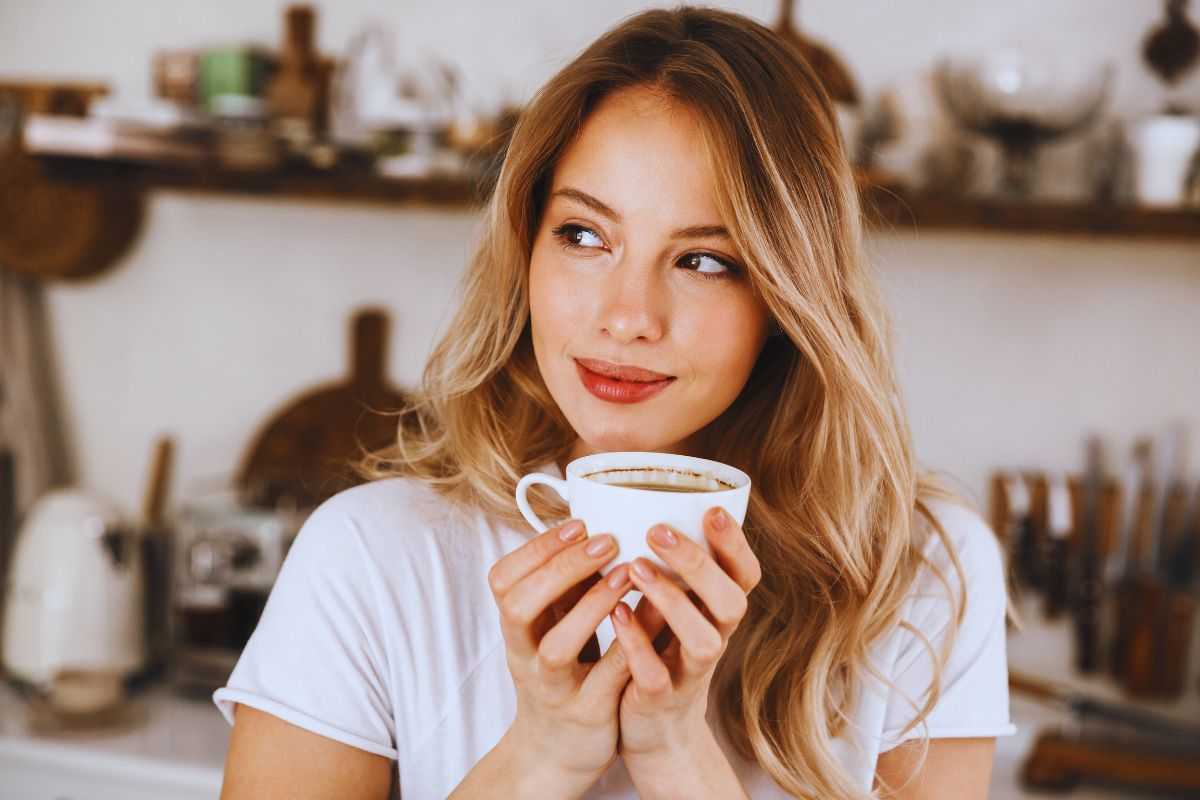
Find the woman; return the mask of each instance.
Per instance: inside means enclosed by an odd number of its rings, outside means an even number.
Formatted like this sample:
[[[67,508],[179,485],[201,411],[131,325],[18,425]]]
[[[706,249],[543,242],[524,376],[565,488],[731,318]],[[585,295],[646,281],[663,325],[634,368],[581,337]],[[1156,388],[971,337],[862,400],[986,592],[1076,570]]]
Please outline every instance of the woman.
[[[386,797],[492,797],[735,798],[986,797],[995,736],[1013,733],[1007,708],[1004,578],[999,548],[987,524],[917,472],[891,365],[885,317],[860,249],[860,205],[829,100],[809,68],[764,26],[728,11],[682,7],[638,13],[599,38],[534,96],[513,133],[455,320],[428,363],[418,401],[400,413],[396,444],[363,460],[365,484],[335,495],[312,514],[295,541],[256,631],[216,703],[234,725],[223,797]],[[698,454],[738,466],[755,480],[744,528],[711,514],[705,520],[715,559],[688,538],[653,548],[688,581],[688,593],[624,565],[604,531],[583,531],[572,520],[532,537],[512,501],[516,480],[535,469],[557,475],[575,456],[618,449]],[[590,636],[611,612],[618,640],[600,656]],[[643,594],[635,610],[620,600],[630,589]],[[608,561],[617,586],[595,574]]]

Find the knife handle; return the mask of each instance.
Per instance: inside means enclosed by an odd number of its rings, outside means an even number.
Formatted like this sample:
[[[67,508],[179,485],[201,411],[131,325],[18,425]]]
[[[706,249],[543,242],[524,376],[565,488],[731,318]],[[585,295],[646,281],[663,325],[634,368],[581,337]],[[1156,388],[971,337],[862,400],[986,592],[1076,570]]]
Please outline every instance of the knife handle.
[[[1093,554],[1089,557],[1086,553],[1080,562],[1080,571],[1075,585],[1074,620],[1076,669],[1085,674],[1097,671],[1100,667],[1100,616],[1102,599],[1102,588],[1098,562]]]
[[[1140,610],[1138,601],[1137,582],[1135,578],[1127,575],[1116,584],[1112,593],[1113,601],[1111,605],[1111,626],[1112,634],[1109,642],[1108,655],[1109,670],[1113,678],[1123,683],[1129,659],[1128,653]]]
[[[1165,619],[1162,628],[1163,650],[1161,661],[1162,669],[1161,685],[1163,696],[1172,699],[1180,697],[1184,691],[1194,628],[1196,601],[1187,591],[1174,590],[1168,593]]]
[[[1048,524],[1049,511],[1048,506],[1048,480],[1045,472],[1034,472],[1027,477],[1030,495],[1030,512],[1027,518],[1028,534],[1024,551],[1026,555],[1024,561],[1026,578],[1030,587],[1035,591],[1041,591],[1045,585],[1046,559],[1049,535]]]
[[[1065,474],[1056,474],[1048,482],[1048,516],[1044,555],[1043,615],[1047,620],[1059,617],[1067,607],[1070,596],[1070,582],[1074,576],[1069,564],[1073,536],[1079,527],[1077,519],[1079,504],[1076,500],[1077,488],[1076,481]]]
[[[1075,622],[1076,666],[1081,673],[1091,673],[1101,669],[1104,661],[1102,647],[1105,630],[1106,595],[1112,590],[1105,583],[1104,567],[1113,554],[1120,499],[1120,488],[1116,481],[1105,481],[1097,497],[1092,499],[1096,506],[1080,522],[1077,553],[1074,559],[1077,574],[1072,584],[1074,591],[1072,610]]]
[[[1126,694],[1133,697],[1152,698],[1161,696],[1162,690],[1163,624],[1167,615],[1168,592],[1163,584],[1147,576],[1143,576],[1136,581],[1130,604],[1136,606],[1132,628],[1129,632],[1121,680]]]
[[[1041,582],[1038,567],[1038,544],[1035,525],[1030,517],[1025,516],[1018,522],[1016,531],[1018,572],[1022,583],[1032,588],[1039,586]]]

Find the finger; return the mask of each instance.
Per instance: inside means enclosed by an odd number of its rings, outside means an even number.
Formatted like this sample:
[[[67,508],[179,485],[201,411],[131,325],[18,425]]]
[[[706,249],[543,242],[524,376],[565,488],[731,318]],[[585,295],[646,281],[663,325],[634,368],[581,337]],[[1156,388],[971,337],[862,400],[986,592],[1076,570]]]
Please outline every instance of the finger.
[[[488,576],[489,586],[497,599],[501,598],[514,586],[536,569],[587,535],[586,527],[582,520],[569,519],[537,536],[501,558],[491,567]]]
[[[583,680],[579,692],[588,702],[603,703],[614,702],[628,683],[631,677],[626,651],[614,641],[589,670]],[[628,565],[621,565],[610,572],[609,579],[618,569],[624,571],[626,579],[624,587],[616,591],[615,599],[604,612],[610,614],[620,603],[620,598],[632,589],[632,583],[628,582]]]
[[[598,572],[594,572],[570,588],[557,600],[551,605],[554,613],[554,623],[563,618],[575,605],[601,578]]]
[[[569,589],[558,599],[552,603],[549,614],[544,614],[536,620],[533,626],[533,633],[535,640],[540,641],[544,635],[568,614],[568,613],[579,601],[601,578],[598,572],[592,574]],[[599,654],[597,652],[593,658],[584,660],[595,661]]]
[[[652,698],[664,695],[673,689],[672,675],[666,665],[654,649],[651,638],[639,624],[633,614],[622,601],[617,606],[612,615],[618,646],[625,654],[631,677],[640,692]]]
[[[704,616],[684,591],[671,580],[663,577],[650,561],[640,558],[635,560],[630,574],[636,588],[648,596],[664,617],[680,644],[680,652],[685,669],[692,674],[702,674],[708,671],[719,658],[724,646],[724,640],[721,634]]]
[[[686,591],[686,595],[708,620],[717,628],[717,623],[716,619],[702,599],[694,591],[690,589]]]
[[[651,639],[657,652],[662,653],[672,637],[672,633],[663,616],[647,596],[643,595],[638,601],[634,614],[639,624]]]
[[[623,595],[633,587],[628,576],[628,565],[622,564],[611,570],[604,580],[597,582],[564,617],[562,621],[547,632],[538,645],[538,666],[549,676],[554,675],[575,685],[581,672],[585,672],[589,668],[579,663],[579,654],[592,637],[597,626],[611,611]]]
[[[665,525],[655,525],[648,534],[647,540],[662,560],[676,572],[685,583],[698,597],[710,612],[712,621],[723,640],[731,635],[745,614],[748,603],[745,591],[695,540]],[[663,535],[668,535],[674,544],[666,544]]]
[[[748,594],[760,582],[762,575],[761,564],[750,547],[743,528],[722,507],[716,506],[709,510],[704,519],[704,534],[712,549],[714,558],[722,569]]]
[[[615,538],[609,534],[603,534],[574,544],[525,577],[499,600],[501,624],[510,651],[523,658],[532,658],[536,653],[540,639],[546,626],[538,623],[543,614],[570,589],[593,573],[618,553]],[[593,552],[587,551],[597,547],[603,548]]]

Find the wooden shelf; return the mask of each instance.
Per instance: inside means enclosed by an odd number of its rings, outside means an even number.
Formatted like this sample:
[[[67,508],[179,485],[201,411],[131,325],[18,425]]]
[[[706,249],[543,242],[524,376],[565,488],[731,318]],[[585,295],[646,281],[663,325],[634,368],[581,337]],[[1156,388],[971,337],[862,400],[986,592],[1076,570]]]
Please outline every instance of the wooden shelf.
[[[190,164],[154,164],[130,161],[114,161],[72,156],[42,155],[37,157],[48,179],[65,182],[85,182],[102,181],[117,176],[131,178],[144,189],[167,189],[178,191],[390,204],[426,205],[448,207],[468,207],[482,203],[482,188],[479,181],[457,176],[410,178],[403,179],[382,177],[364,164],[342,164],[327,170],[302,166],[289,166],[276,170],[261,172],[217,168]]]
[[[1008,203],[996,200],[962,197],[943,197],[869,185],[864,190],[864,205],[870,222],[877,228],[916,231],[972,230],[979,232],[1189,239],[1200,241],[1200,209],[1163,209],[1116,205],[1108,206],[1041,202],[1025,203]]]
[[[16,92],[26,114],[23,133],[16,139],[30,149],[9,148],[0,154],[0,261],[8,269],[41,279],[86,280],[112,267],[133,244],[145,216],[145,197],[156,189],[285,200],[289,199],[468,209],[480,207],[489,195],[498,165],[498,142],[493,138],[491,150],[466,159],[476,174],[402,179],[379,176],[364,158],[342,160],[330,170],[293,165],[266,172],[241,171],[220,166],[203,136],[166,142],[144,133],[117,132],[116,126],[90,123],[86,117],[90,100],[108,91],[103,86],[0,82],[0,91]],[[886,177],[861,172],[858,181],[868,226],[878,231],[921,234],[964,230],[1005,235],[1046,235],[1162,238],[1200,242],[1200,209],[1156,209],[1037,202],[1025,204],[915,192],[893,184]],[[163,162],[164,152],[184,160]],[[33,119],[44,117],[36,137]]]
[[[455,176],[404,179],[381,177],[364,164],[345,164],[328,171],[297,166],[261,173],[182,164],[173,165],[42,154],[36,156],[47,178],[57,181],[103,181],[112,176],[133,177],[142,188],[322,200],[450,207],[480,206],[488,189],[477,179]],[[868,222],[874,229],[923,232],[966,230],[998,233],[1170,238],[1200,241],[1200,209],[1161,209],[1038,202],[1025,204],[967,197],[942,197],[864,180],[860,183]]]

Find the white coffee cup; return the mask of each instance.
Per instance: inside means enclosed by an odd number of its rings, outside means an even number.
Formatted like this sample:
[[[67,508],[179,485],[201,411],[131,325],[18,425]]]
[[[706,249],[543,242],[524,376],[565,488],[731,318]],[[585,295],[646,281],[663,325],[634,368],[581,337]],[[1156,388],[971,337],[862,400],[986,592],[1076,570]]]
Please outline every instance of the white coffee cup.
[[[516,485],[516,502],[524,518],[540,533],[549,528],[530,507],[527,497],[528,488],[536,483],[549,486],[568,504],[571,517],[584,521],[589,535],[609,533],[614,536],[619,546],[618,554],[598,570],[604,576],[615,566],[642,557],[656,565],[664,576],[686,589],[687,585],[651,548],[646,539],[649,528],[658,523],[664,523],[695,541],[711,556],[712,550],[703,531],[703,516],[712,506],[721,506],[740,525],[744,522],[751,484],[750,477],[743,471],[714,460],[658,452],[627,451],[599,453],[575,459],[566,466],[564,479],[541,473],[526,474]],[[603,481],[636,478],[642,470],[651,470],[649,482],[688,486],[707,485],[716,489],[701,491],[670,491],[615,485]],[[614,637],[610,620],[606,617],[597,633],[601,649],[605,651]]]

